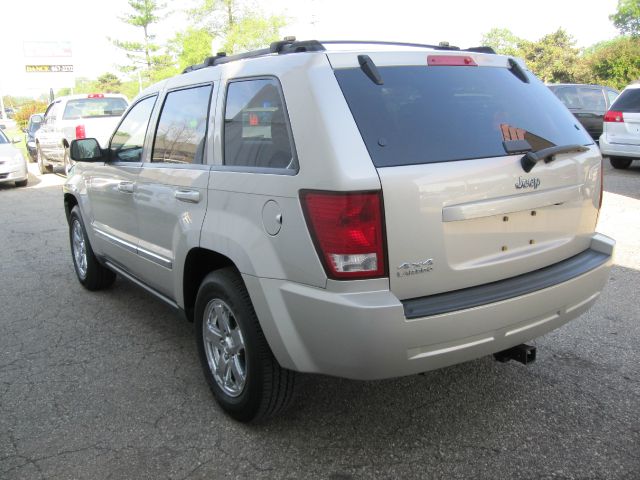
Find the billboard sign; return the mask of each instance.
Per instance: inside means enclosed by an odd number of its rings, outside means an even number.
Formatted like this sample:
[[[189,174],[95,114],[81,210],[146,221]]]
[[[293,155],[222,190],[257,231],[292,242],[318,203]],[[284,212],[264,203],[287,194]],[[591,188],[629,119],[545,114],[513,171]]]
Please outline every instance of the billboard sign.
[[[23,51],[25,59],[25,78],[26,84],[35,89],[58,89],[66,87],[74,88],[75,84],[72,45],[70,41],[25,41],[23,44]]]

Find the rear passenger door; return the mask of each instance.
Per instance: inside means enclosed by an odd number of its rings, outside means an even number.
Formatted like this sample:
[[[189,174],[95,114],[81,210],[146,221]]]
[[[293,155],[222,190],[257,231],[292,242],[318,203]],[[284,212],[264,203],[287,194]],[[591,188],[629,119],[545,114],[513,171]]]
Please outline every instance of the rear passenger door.
[[[143,259],[143,270],[136,273],[145,283],[173,300],[177,299],[177,292],[182,286],[182,272],[175,270],[183,265],[189,249],[199,245],[199,237],[207,205],[207,189],[210,168],[206,161],[205,148],[209,127],[211,100],[215,90],[212,82],[167,91],[165,95],[153,136],[153,143],[150,161],[144,163],[138,177],[135,196],[135,205],[139,227],[138,255]]]

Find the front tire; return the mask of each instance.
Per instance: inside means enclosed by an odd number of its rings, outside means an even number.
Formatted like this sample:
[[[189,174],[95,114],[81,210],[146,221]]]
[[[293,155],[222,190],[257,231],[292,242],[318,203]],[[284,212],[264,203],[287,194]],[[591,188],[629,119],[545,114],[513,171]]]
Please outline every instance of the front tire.
[[[195,308],[195,332],[199,354],[206,379],[217,401],[224,411],[236,420],[244,422],[255,422],[280,413],[289,405],[293,396],[295,373],[282,368],[274,357],[261,329],[248,293],[238,272],[232,268],[226,268],[211,273],[205,277],[198,291]]]
[[[40,174],[44,175],[50,171],[45,164],[45,158],[43,153],[42,152],[40,145],[38,144],[36,148],[36,156],[38,167]]]
[[[613,168],[618,169],[626,169],[631,165],[632,161],[632,159],[625,157],[610,157],[610,162]]]
[[[28,183],[28,179],[24,179],[26,180],[17,181],[15,182],[15,186],[18,187],[26,187]]]
[[[98,261],[92,250],[81,216],[80,211],[78,206],[74,206],[70,213],[69,224],[69,231],[72,257],[75,271],[78,279],[83,286],[89,290],[93,291],[107,288],[112,285],[116,277],[115,273],[102,265]]]

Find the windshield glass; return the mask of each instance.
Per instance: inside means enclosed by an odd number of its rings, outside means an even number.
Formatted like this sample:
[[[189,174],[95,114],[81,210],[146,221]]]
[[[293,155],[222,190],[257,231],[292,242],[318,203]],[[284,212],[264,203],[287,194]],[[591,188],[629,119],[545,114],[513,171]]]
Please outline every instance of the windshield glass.
[[[64,111],[63,120],[108,116],[121,116],[127,108],[127,102],[122,98],[86,98],[84,99],[77,99],[68,101]]]
[[[594,142],[573,116],[545,85],[527,71],[530,83],[523,82],[507,68],[444,66],[396,66],[379,68],[384,84],[376,85],[358,68],[336,70],[335,74],[370,154],[376,167],[419,164],[509,155],[503,142],[526,140],[535,151],[552,146],[573,144],[586,145]]]
[[[3,144],[10,143],[8,139],[4,133],[0,129],[0,144]]]

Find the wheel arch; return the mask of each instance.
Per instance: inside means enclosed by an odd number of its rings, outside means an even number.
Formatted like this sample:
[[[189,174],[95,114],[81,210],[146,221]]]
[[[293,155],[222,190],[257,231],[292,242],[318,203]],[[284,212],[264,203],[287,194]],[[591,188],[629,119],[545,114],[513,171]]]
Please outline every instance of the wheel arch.
[[[64,206],[65,214],[67,221],[69,223],[71,210],[79,203],[77,199],[73,194],[69,193],[64,193]]]
[[[184,311],[186,316],[189,321],[193,322],[195,302],[199,287],[206,275],[216,270],[227,267],[232,267],[237,268],[234,262],[228,257],[220,253],[207,249],[199,247],[195,247],[190,250],[185,258],[183,276],[183,293]]]

